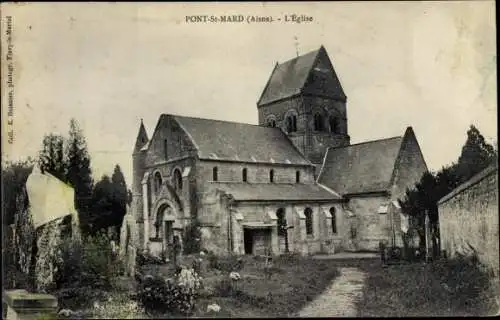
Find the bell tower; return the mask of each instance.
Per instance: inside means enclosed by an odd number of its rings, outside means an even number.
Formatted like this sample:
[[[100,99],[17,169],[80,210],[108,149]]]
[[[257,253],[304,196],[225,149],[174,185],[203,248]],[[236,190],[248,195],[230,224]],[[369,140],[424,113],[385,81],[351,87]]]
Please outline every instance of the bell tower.
[[[313,51],[284,62],[276,64],[257,104],[259,116],[259,125],[281,128],[306,158],[314,164],[320,165],[328,147],[335,147],[349,145],[351,140],[348,134],[346,104],[347,98],[325,49],[322,45],[318,50]]]

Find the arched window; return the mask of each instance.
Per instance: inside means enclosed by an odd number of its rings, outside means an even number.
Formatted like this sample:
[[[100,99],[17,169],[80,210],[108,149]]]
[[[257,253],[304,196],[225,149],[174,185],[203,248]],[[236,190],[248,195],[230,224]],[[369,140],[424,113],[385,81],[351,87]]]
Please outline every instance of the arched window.
[[[322,114],[317,113],[315,114],[314,115],[314,130],[317,131],[323,131],[323,119],[321,115]]]
[[[286,131],[289,133],[298,131],[297,130],[297,116],[295,115],[291,115],[286,117]]]
[[[274,181],[274,171],[272,168],[269,173],[269,179],[272,184]]]
[[[287,117],[286,120],[286,130],[288,133],[292,132],[292,128],[293,124],[292,121],[292,117]]]
[[[219,168],[215,167],[213,169],[213,181],[218,181],[218,169]]]
[[[174,172],[174,184],[176,189],[178,190],[182,190],[183,186],[182,175],[179,169],[175,169]]]
[[[336,118],[332,116],[330,116],[329,120],[330,132],[335,133],[339,133],[338,122]]]
[[[242,171],[242,178],[243,182],[247,182],[247,168],[244,168]]]
[[[276,213],[277,217],[278,233],[280,235],[285,235],[286,233],[286,226],[287,224],[285,215],[285,211],[283,208],[279,208]]]
[[[154,188],[155,192],[159,192],[161,188],[162,182],[162,178],[160,173],[158,172],[156,172],[154,178]]]
[[[313,233],[313,224],[312,209],[308,207],[307,207],[304,212],[306,220],[306,234],[308,235],[312,235]]]
[[[300,171],[296,171],[296,183],[300,183]]]
[[[335,234],[337,233],[337,226],[336,215],[336,211],[334,207],[331,207],[329,211],[330,211],[331,217],[331,219],[332,233]]]
[[[162,225],[164,213],[164,209],[160,209],[158,213],[157,214],[155,224],[154,223],[155,229],[155,238],[160,238],[162,235]]]
[[[276,121],[274,119],[270,119],[272,120],[269,120],[268,125],[270,127],[274,127],[272,128],[276,127]]]

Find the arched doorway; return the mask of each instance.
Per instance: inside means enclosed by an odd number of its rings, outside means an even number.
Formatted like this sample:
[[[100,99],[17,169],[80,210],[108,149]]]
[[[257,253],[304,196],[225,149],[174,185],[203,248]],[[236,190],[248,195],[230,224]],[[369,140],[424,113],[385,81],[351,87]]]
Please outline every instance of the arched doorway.
[[[174,225],[176,221],[177,211],[173,203],[167,200],[160,200],[153,209],[153,214],[150,221],[149,238],[149,248],[151,254],[158,257],[171,259],[174,247]]]

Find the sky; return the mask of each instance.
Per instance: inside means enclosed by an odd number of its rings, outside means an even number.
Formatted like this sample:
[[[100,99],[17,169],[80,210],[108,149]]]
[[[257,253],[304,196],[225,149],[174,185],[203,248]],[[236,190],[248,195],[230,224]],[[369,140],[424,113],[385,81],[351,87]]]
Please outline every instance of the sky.
[[[68,134],[70,118],[75,118],[83,129],[91,157],[93,174],[96,181],[104,174],[111,174],[115,164],[120,164],[129,185],[132,181],[132,152],[141,117],[150,136],[161,113],[165,113],[257,124],[256,104],[275,64],[324,46],[327,51],[347,96],[347,115],[351,143],[402,135],[408,125],[413,127],[429,169],[437,170],[457,159],[471,123],[477,127],[490,143],[496,140],[497,126],[495,1],[433,2],[361,2],[233,3],[54,3],[2,4],[2,34],[6,27],[6,16],[12,16],[12,40],[14,59],[14,111],[13,122],[14,142],[9,144],[5,132],[7,90],[2,90],[2,158],[15,159],[37,155],[44,133]],[[232,15],[272,16],[277,21],[270,23],[186,23],[187,15]],[[284,14],[305,15],[314,19],[308,23],[284,23]],[[2,80],[7,71],[2,62]],[[2,49],[7,38],[2,37]]]

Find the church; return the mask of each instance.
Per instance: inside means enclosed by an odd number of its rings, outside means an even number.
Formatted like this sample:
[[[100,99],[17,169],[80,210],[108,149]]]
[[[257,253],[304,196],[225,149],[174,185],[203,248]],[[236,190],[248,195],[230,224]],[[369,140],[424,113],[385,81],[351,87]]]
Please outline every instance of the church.
[[[201,232],[201,247],[219,254],[254,254],[294,252],[304,255],[320,253],[331,254],[342,251],[377,250],[379,241],[384,240],[391,244],[401,245],[401,234],[405,229],[404,216],[397,200],[404,195],[405,189],[413,186],[427,169],[425,161],[412,128],[408,127],[401,136],[352,144],[348,133],[347,98],[325,48],[321,45],[319,49],[275,65],[257,103],[258,125],[164,114],[160,115],[151,137],[141,121],[133,153],[133,179],[131,212],[137,225],[139,249],[158,256],[167,255],[175,243],[182,244],[185,227],[196,222]]]

